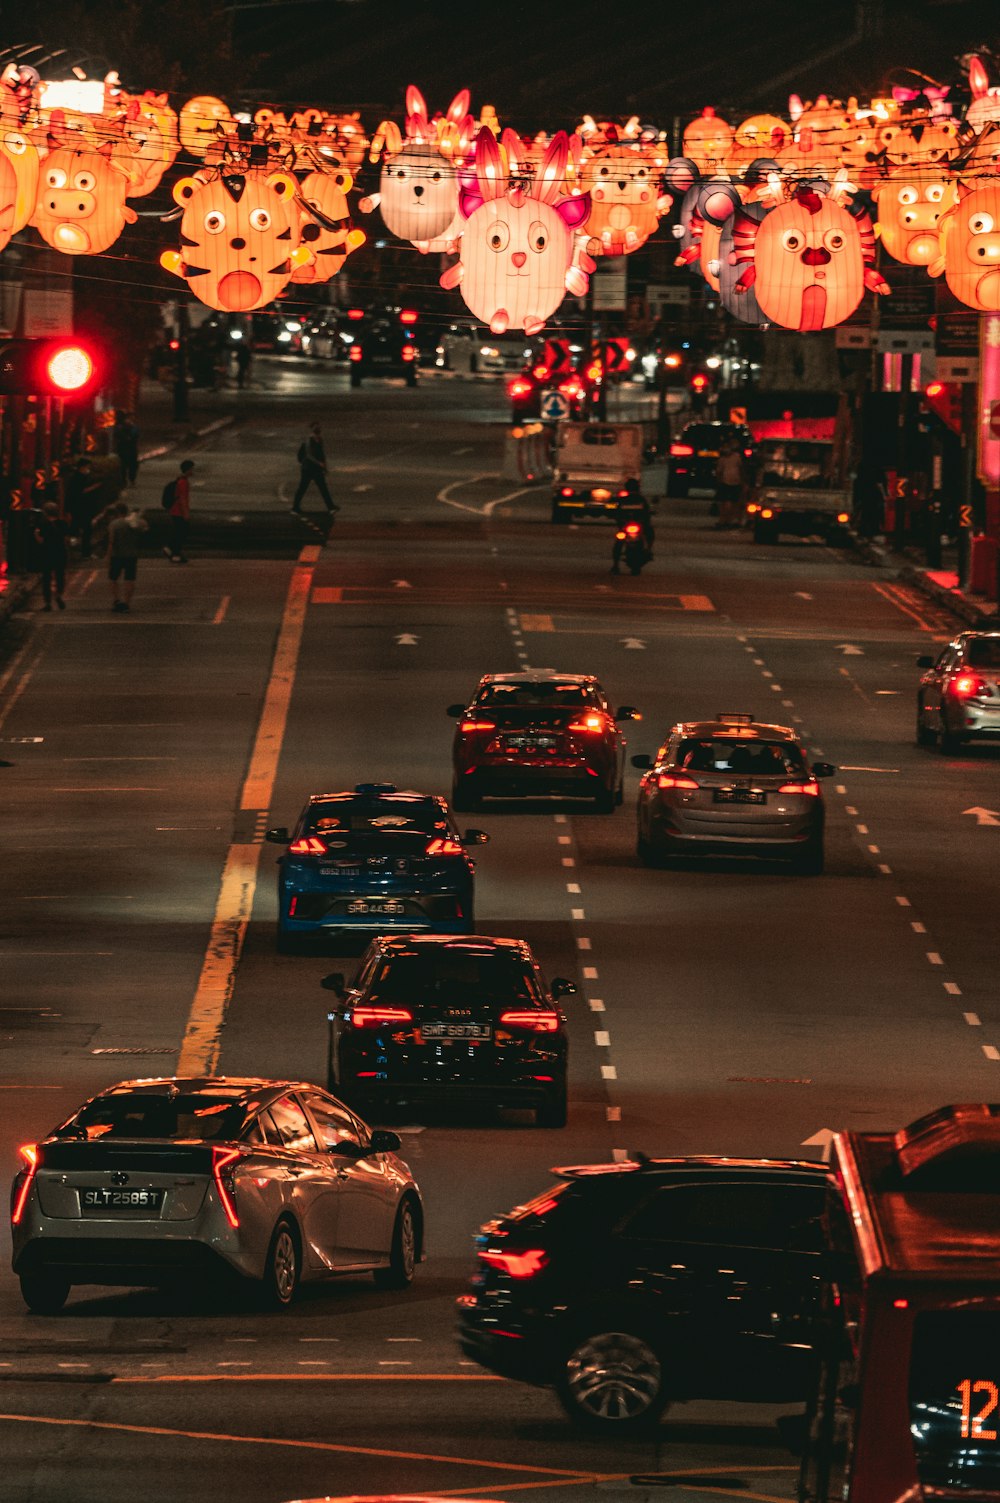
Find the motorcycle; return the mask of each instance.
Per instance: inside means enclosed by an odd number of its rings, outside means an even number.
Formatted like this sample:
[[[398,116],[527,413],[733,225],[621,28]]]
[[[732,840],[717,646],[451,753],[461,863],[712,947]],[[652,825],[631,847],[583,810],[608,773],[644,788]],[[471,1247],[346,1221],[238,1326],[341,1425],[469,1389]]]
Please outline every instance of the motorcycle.
[[[649,559],[649,553],[640,524],[635,522],[628,522],[623,527],[618,529],[615,535],[614,566],[616,570],[619,554],[623,559],[626,567],[631,575],[638,576]]]

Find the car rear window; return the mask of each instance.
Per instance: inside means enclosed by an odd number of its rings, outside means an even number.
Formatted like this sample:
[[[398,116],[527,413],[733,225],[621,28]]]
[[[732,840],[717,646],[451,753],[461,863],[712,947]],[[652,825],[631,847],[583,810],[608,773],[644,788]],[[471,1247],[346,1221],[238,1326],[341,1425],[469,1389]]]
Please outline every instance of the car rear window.
[[[1000,637],[971,638],[966,644],[965,659],[969,666],[984,668],[1000,668]]]
[[[312,805],[307,813],[304,826],[305,833],[321,835],[329,841],[340,838],[349,843],[359,839],[388,844],[417,836],[423,843],[429,836],[446,832],[447,823],[440,806],[431,799],[407,799],[389,795],[376,800],[346,800]]]
[[[763,441],[758,450],[758,462],[763,483],[781,483],[809,488],[817,488],[831,483],[833,464],[833,445],[798,441]]]
[[[88,1140],[107,1138],[140,1139],[159,1139],[192,1141],[231,1140],[239,1137],[253,1106],[241,1101],[205,1093],[179,1094],[175,1095],[132,1092],[100,1097],[85,1106],[58,1135],[75,1135],[74,1130],[82,1129]]]
[[[430,949],[392,955],[384,960],[370,988],[368,1000],[386,1003],[460,1003],[467,1000],[534,1003],[539,999],[533,976],[523,961],[507,953],[466,948],[436,946]]]
[[[792,743],[726,737],[722,738],[687,739],[680,743],[677,756],[677,766],[689,772],[760,776],[798,774],[805,772],[805,761],[799,748]]]
[[[510,707],[533,706],[556,707],[601,706],[600,694],[594,685],[548,680],[535,683],[492,683],[484,687],[477,699],[476,704],[494,707]]]

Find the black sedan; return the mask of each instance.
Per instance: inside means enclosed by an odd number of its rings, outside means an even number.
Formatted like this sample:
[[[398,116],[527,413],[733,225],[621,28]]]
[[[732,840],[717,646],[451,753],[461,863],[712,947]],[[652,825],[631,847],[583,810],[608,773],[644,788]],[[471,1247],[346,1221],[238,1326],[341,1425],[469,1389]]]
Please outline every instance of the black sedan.
[[[715,467],[724,442],[735,441],[740,447],[745,463],[751,464],[755,452],[752,434],[747,427],[726,422],[694,422],[686,425],[669,446],[667,492],[669,496],[686,497],[693,487],[714,491],[716,487]]]
[[[534,1108],[538,1127],[564,1127],[567,1115],[567,1037],[559,999],[576,991],[571,983],[558,977],[548,986],[527,942],[476,935],[465,939],[382,935],[371,942],[350,989],[339,972],[326,977],[322,984],[339,998],[331,1015],[329,1074],[356,1105],[365,1102],[374,1112],[392,1105],[451,1101]]]

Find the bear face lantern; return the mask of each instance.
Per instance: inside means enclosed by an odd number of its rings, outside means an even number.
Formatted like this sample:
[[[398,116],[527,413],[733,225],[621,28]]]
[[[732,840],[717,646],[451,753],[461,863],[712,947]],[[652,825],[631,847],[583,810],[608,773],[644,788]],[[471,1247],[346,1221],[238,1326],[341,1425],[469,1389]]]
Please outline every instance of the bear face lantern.
[[[875,237],[870,218],[858,204],[846,209],[839,201],[837,187],[824,196],[805,184],[797,186],[792,196],[759,221],[737,209],[733,231],[735,260],[744,268],[736,285],[736,294],[753,285],[764,319],[803,332],[832,327],[847,318],[859,304],[866,286],[880,293],[888,293],[888,286],[875,269]]]
[[[183,252],[165,251],[160,258],[163,267],[187,281],[191,291],[206,305],[223,311],[248,312],[267,305],[283,291],[296,267],[311,259],[311,250],[299,244],[299,216],[293,202],[297,182],[290,174],[253,169],[243,174],[214,173],[210,176],[184,177],[173,186],[174,200],[184,208],[180,229]]]
[[[931,276],[940,276],[943,270],[949,290],[962,302],[977,311],[1000,312],[1000,181],[971,188],[964,183],[958,185],[959,201],[956,207],[943,218],[941,228],[941,253],[929,267]]]
[[[640,247],[657,228],[660,215],[670,209],[673,200],[661,192],[659,182],[660,167],[652,150],[626,139],[619,140],[614,126],[608,126],[604,143],[586,151],[579,175],[581,186],[591,195],[591,212],[584,227],[589,254],[610,256],[630,253]]]
[[[469,112],[469,90],[463,90],[453,99],[445,116],[429,120],[426,105],[420,91],[411,85],[406,94],[407,115],[405,140],[395,122],[383,122],[373,140],[369,158],[374,161],[383,153],[379,193],[362,199],[358,207],[367,214],[377,205],[387,228],[400,239],[409,241],[422,251],[452,249],[459,229],[457,165],[469,152],[474,124]]]
[[[60,146],[48,153],[42,165],[38,194],[30,222],[50,247],[68,254],[99,254],[108,250],[120,236],[126,224],[135,222],[137,215],[125,202],[129,181],[125,169],[114,160],[109,143],[98,151],[85,147]]]
[[[513,183],[504,172],[499,149],[491,131],[482,128],[476,138],[475,174],[463,177],[459,206],[466,222],[461,245],[461,261],[441,275],[440,284],[448,289],[460,285],[463,298],[472,313],[497,334],[519,327],[531,336],[541,330],[560,304],[567,289],[579,297],[587,291],[588,277],[581,267],[574,265],[574,231],[586,220],[591,208],[589,193],[565,198],[560,190],[566,169],[568,147],[565,133],[556,134],[545,153],[537,176],[530,189]]]

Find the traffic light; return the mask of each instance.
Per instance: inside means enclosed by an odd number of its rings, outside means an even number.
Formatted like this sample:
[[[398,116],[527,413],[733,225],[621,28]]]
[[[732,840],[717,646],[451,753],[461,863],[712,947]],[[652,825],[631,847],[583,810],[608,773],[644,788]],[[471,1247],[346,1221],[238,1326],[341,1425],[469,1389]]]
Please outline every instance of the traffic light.
[[[28,395],[57,397],[63,399],[84,399],[92,396],[100,382],[99,361],[94,350],[88,344],[69,338],[50,338],[46,339],[15,339],[0,343],[0,395]]]
[[[961,383],[933,381],[924,388],[924,401],[933,413],[953,432],[960,434],[962,430],[962,411],[963,407]]]

